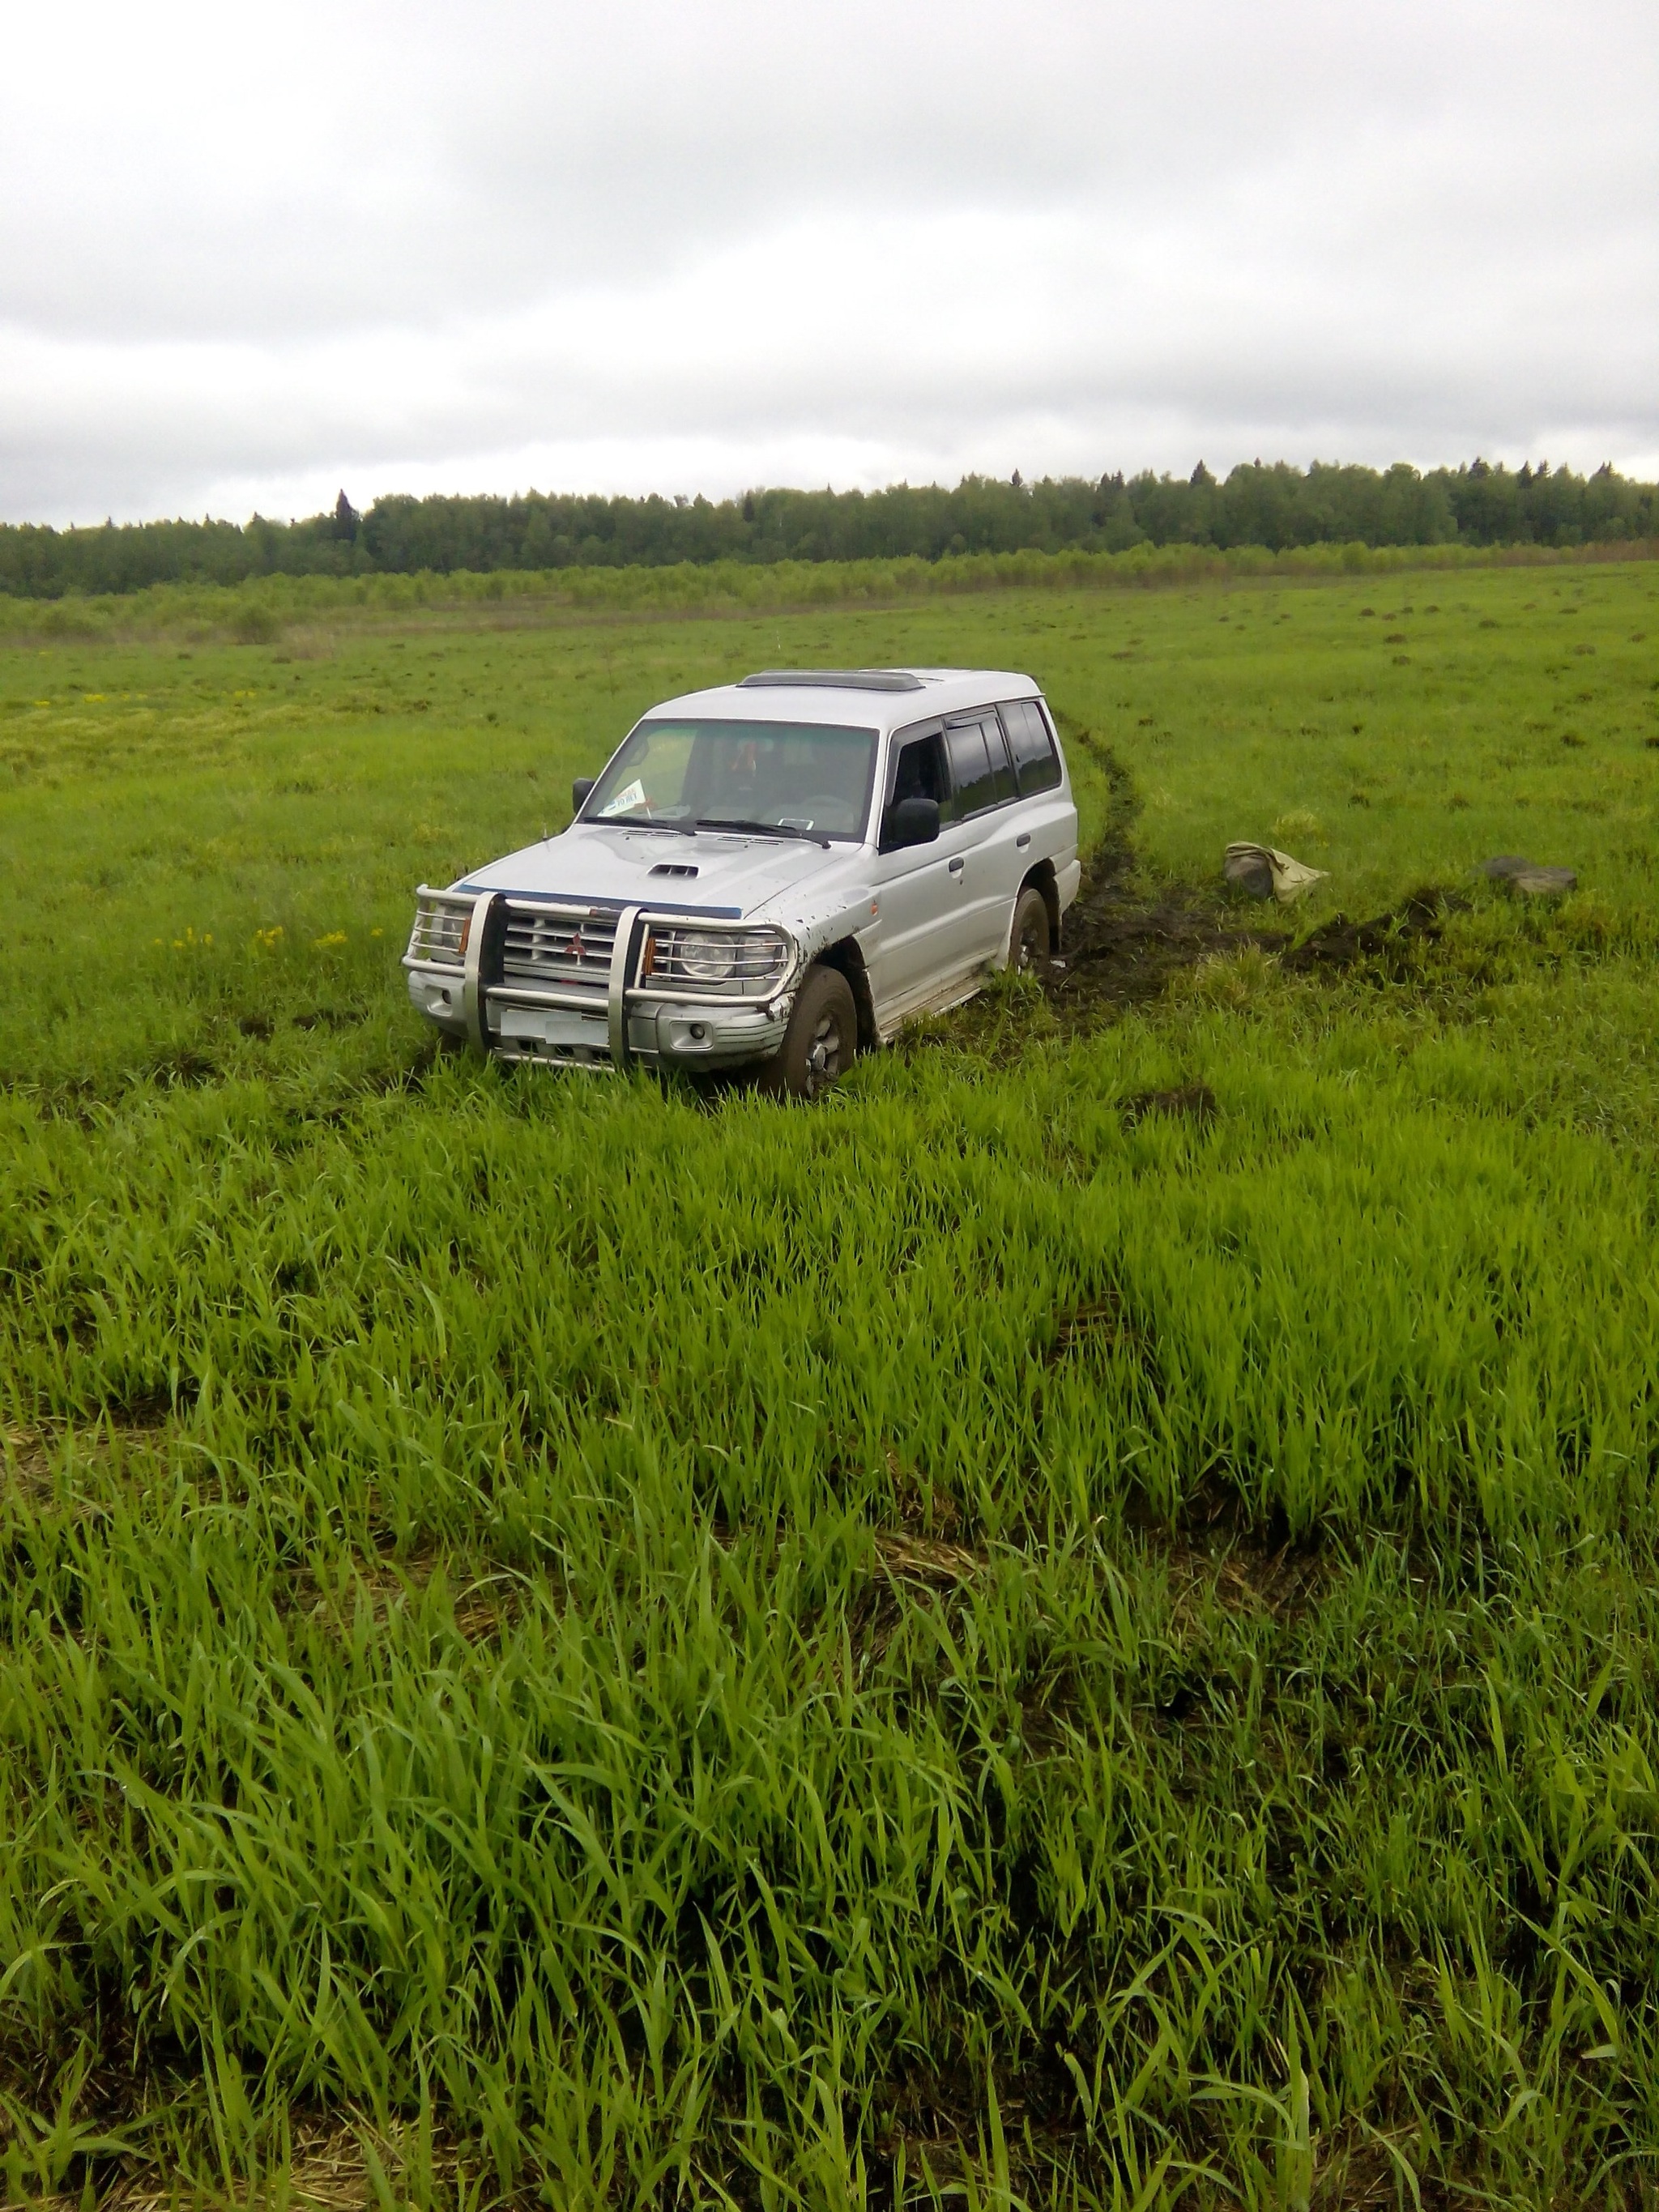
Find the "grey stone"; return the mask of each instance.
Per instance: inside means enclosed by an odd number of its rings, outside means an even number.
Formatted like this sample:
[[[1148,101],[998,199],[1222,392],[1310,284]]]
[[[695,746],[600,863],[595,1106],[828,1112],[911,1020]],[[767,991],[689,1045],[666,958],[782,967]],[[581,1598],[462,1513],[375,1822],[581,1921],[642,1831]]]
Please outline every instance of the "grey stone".
[[[1573,891],[1577,886],[1577,872],[1569,868],[1552,866],[1529,866],[1514,873],[1508,879],[1514,890],[1526,896],[1558,896]]]

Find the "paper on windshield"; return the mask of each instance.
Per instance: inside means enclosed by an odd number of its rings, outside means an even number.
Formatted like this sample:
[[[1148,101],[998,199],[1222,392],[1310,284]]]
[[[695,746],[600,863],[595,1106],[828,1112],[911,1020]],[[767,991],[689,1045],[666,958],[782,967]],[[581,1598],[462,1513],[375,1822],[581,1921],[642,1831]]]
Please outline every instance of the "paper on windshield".
[[[637,777],[620,791],[599,811],[603,818],[630,811],[646,805],[646,795],[642,783]]]

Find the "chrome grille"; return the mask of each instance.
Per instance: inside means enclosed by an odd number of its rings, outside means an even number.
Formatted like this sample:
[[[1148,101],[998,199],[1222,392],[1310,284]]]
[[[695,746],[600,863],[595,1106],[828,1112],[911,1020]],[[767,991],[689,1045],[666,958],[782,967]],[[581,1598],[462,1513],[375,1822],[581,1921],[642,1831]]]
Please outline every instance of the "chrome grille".
[[[463,931],[471,910],[471,901],[453,903],[428,899],[419,901],[405,959],[421,964],[462,968],[464,961],[462,945]]]
[[[502,951],[502,981],[508,984],[564,988],[585,986],[600,991],[606,989],[617,922],[615,915],[559,913],[510,907]]]

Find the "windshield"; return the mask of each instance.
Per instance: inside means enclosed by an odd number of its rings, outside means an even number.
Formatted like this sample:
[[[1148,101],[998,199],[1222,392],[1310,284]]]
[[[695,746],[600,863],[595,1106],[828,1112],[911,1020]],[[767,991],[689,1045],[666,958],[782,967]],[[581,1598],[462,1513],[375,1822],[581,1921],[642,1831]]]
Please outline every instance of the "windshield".
[[[658,822],[690,828],[704,821],[843,839],[863,838],[878,739],[875,730],[818,724],[661,718],[636,726],[580,810],[582,821]]]

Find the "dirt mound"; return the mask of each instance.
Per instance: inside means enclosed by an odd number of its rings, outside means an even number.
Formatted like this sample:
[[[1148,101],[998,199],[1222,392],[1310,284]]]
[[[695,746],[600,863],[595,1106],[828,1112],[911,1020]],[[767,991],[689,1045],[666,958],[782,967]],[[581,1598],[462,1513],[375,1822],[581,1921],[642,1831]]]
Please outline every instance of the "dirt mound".
[[[1213,1119],[1218,1109],[1214,1093],[1204,1084],[1194,1084],[1180,1087],[1139,1093],[1125,1100],[1122,1111],[1127,1126],[1132,1127],[1150,1115],[1183,1116],[1203,1121]]]
[[[1046,986],[1050,1002],[1062,1018],[1077,1018],[1096,1010],[1129,1007],[1158,996],[1176,974],[1208,957],[1231,955],[1253,946],[1276,951],[1291,941],[1282,929],[1242,927],[1233,916],[1197,891],[1168,893],[1150,902],[1132,895],[1121,873],[1109,868],[1087,873],[1079,897],[1065,918],[1064,967],[1051,974]]]
[[[1281,966],[1288,973],[1314,973],[1346,970],[1363,962],[1373,963],[1395,980],[1402,980],[1415,969],[1419,949],[1438,943],[1449,915],[1468,908],[1468,896],[1427,885],[1411,893],[1394,908],[1367,921],[1356,922],[1340,914],[1315,930],[1302,943],[1282,953]]]
[[[1073,1027],[1146,1002],[1161,995],[1176,975],[1208,958],[1227,957],[1253,947],[1275,956],[1285,973],[1334,978],[1364,965],[1389,981],[1405,981],[1421,973],[1422,953],[1439,942],[1449,918],[1471,904],[1467,896],[1428,885],[1413,891],[1393,908],[1364,921],[1334,915],[1297,944],[1285,929],[1248,926],[1212,895],[1196,888],[1164,892],[1152,901],[1136,897],[1130,887],[1126,856],[1090,871],[1078,901],[1066,917],[1064,964],[1044,979],[1045,994],[1061,1023]],[[1159,1100],[1151,1102],[1150,1110],[1194,1110]]]
[[[1420,952],[1439,942],[1447,918],[1472,903],[1466,895],[1428,884],[1413,890],[1393,909],[1360,922],[1338,914],[1298,943],[1284,926],[1252,926],[1241,921],[1237,903],[1221,902],[1216,886],[1169,887],[1151,902],[1133,894],[1133,830],[1139,805],[1128,772],[1104,740],[1062,711],[1059,720],[1068,744],[1088,755],[1108,787],[1105,834],[1086,867],[1080,895],[1064,919],[1063,966],[1045,979],[1045,990],[1054,1012],[1067,1026],[1144,1003],[1160,995],[1176,975],[1208,958],[1234,955],[1253,947],[1277,956],[1285,973],[1335,975],[1367,963],[1390,981],[1405,981],[1420,969]]]

